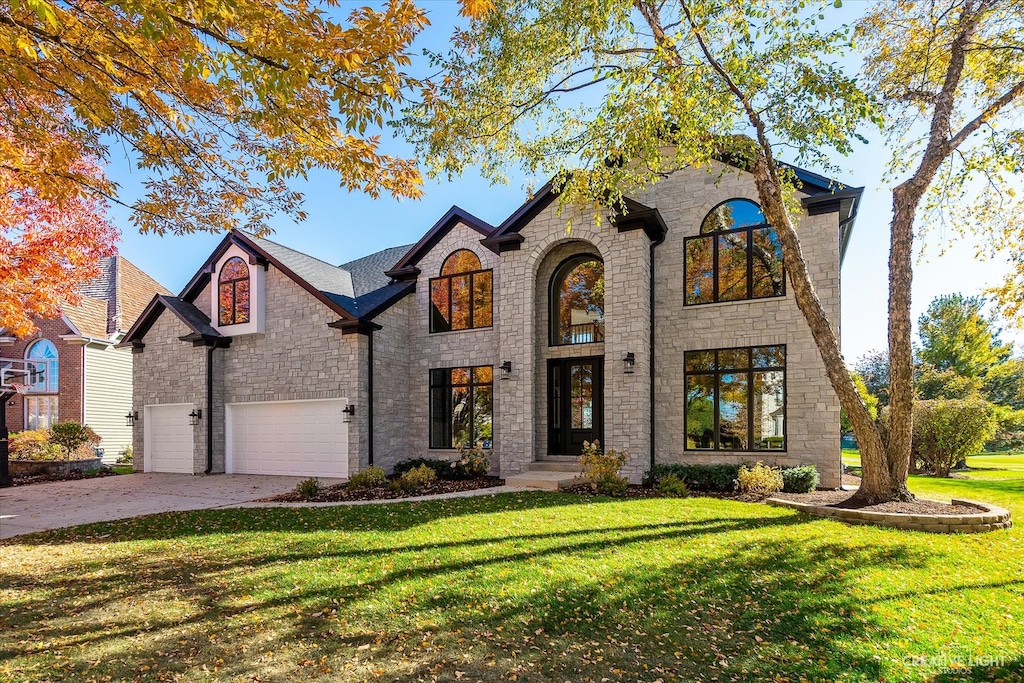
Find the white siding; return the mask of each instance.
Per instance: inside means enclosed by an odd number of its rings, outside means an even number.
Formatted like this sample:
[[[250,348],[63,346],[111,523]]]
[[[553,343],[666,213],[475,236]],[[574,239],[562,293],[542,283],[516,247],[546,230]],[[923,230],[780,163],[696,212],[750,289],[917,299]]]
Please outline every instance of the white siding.
[[[125,417],[132,406],[132,354],[130,348],[118,349],[111,346],[103,347],[87,346],[85,350],[84,391],[85,397],[84,422],[100,435],[101,439],[99,447],[104,449],[104,463],[113,463],[124,448],[132,443],[132,428],[127,426]]]

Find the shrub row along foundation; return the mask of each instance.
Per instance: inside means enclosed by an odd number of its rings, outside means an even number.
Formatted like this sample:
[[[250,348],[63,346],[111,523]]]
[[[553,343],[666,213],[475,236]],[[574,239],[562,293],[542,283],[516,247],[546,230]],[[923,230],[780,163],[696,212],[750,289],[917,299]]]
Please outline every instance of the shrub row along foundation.
[[[877,526],[935,533],[978,533],[1010,528],[1012,524],[1008,510],[985,503],[959,499],[952,500],[953,505],[977,508],[978,513],[949,515],[893,513],[842,508],[804,503],[775,498],[770,498],[766,502],[771,505],[787,507],[818,516],[832,518],[849,524]]]

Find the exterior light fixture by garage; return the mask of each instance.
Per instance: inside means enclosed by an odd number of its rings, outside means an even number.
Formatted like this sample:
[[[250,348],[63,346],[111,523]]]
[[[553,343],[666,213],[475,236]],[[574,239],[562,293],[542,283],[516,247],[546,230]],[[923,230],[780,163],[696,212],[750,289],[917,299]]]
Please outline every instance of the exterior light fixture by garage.
[[[350,423],[355,413],[355,406],[352,404],[348,404],[342,409],[343,415],[343,423],[347,424]]]
[[[635,366],[635,354],[632,352],[627,352],[622,360],[623,364],[624,374],[634,374]]]
[[[126,421],[126,426],[133,426],[138,419],[138,410],[130,410],[125,417]]]
[[[202,409],[193,408],[192,412],[189,414],[190,422],[190,426],[196,426],[202,418]]]
[[[506,380],[510,379],[512,371],[512,362],[508,360],[504,360],[499,367],[501,374],[500,380]]]

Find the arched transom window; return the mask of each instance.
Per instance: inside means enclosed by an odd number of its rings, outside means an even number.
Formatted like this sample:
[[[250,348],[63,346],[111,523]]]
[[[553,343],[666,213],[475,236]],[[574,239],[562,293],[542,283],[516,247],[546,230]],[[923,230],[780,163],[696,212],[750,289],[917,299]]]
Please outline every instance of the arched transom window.
[[[25,396],[26,427],[31,430],[48,428],[58,420],[59,362],[57,348],[50,340],[41,339],[32,343],[26,350],[26,359],[32,361],[27,369],[31,372],[27,380],[29,384],[29,395]]]
[[[551,345],[561,345],[604,341],[604,304],[605,286],[604,267],[601,259],[593,255],[579,255],[566,260],[556,269],[551,282],[550,298],[551,304]]]
[[[775,229],[768,225],[760,207],[754,202],[744,199],[731,199],[713,208],[702,222],[699,236],[687,238],[685,242],[685,259],[686,305],[775,297],[784,295],[785,280],[781,245]]]
[[[449,255],[443,263],[439,276],[430,280],[430,332],[441,332],[488,327],[492,326],[492,271],[482,269],[479,257],[470,250],[460,249]]]
[[[218,279],[218,291],[219,325],[228,325],[246,323],[250,321],[250,282],[248,265],[239,257],[235,256],[227,260],[221,268]]]

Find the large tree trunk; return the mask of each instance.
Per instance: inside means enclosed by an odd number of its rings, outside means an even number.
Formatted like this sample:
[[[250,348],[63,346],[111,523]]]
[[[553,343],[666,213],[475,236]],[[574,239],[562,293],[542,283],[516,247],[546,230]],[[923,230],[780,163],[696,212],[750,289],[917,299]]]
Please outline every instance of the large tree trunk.
[[[890,228],[889,283],[889,355],[890,363],[889,386],[889,417],[886,467],[892,480],[900,483],[894,497],[901,500],[913,499],[905,484],[910,465],[912,449],[912,417],[914,393],[911,330],[911,306],[913,223],[920,193],[913,190],[911,185],[903,184],[893,190],[893,217]],[[866,498],[878,497],[880,492],[865,488],[863,484],[861,494]]]
[[[850,420],[860,447],[864,475],[858,499],[867,504],[892,500],[906,500],[909,495],[905,488],[906,466],[901,479],[894,480],[888,457],[878,429],[858,393],[842,356],[837,336],[815,292],[796,232],[783,204],[781,186],[768,160],[759,154],[752,168],[765,217],[778,233],[782,247],[786,268],[796,301],[807,322],[831,383]]]

